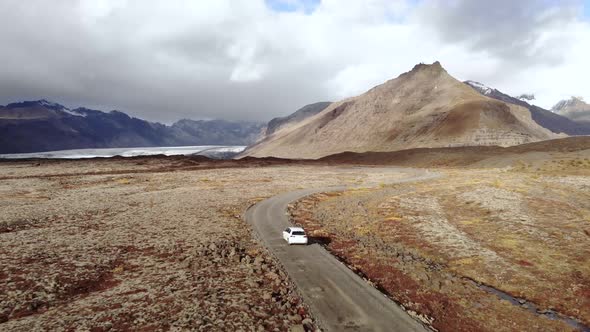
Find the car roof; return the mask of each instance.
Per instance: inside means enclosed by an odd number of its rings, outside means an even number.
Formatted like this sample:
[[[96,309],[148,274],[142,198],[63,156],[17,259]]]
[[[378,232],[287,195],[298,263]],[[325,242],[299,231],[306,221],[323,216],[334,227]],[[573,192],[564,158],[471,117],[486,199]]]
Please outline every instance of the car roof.
[[[300,227],[290,227],[290,230],[293,231],[304,231],[304,229]]]

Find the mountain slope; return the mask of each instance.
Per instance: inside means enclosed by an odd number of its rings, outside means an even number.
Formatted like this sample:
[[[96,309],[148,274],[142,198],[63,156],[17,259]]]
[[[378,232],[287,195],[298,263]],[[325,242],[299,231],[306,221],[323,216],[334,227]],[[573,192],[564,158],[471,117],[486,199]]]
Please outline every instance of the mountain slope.
[[[196,120],[182,119],[173,124],[170,129],[176,140],[180,140],[183,142],[199,142],[199,145],[248,145],[254,143],[259,137],[264,127],[263,123],[247,122],[242,121],[237,122],[222,120]]]
[[[418,64],[411,71],[372,89],[362,95],[334,103],[318,114],[288,128],[281,129],[244,152],[242,156],[297,158],[317,158],[346,151],[360,152],[371,151],[392,151],[412,148],[478,145],[495,145],[508,146],[558,137],[533,121],[530,112],[525,108],[484,97],[468,86],[453,78],[437,62],[431,65]]]
[[[9,104],[5,106],[0,106],[0,153],[20,153],[83,148],[133,147],[196,145],[246,145],[254,142],[263,125],[252,123],[238,123],[211,121],[199,121],[183,120],[171,126],[146,121],[141,119],[130,117],[125,113],[117,111],[105,112],[84,108],[70,109],[58,104],[42,100]]]
[[[505,102],[525,107],[530,111],[533,120],[543,127],[548,129],[555,133],[563,133],[569,135],[590,135],[590,124],[586,124],[575,121],[567,117],[528,103],[523,100],[512,97],[496,89],[488,87],[478,82],[472,81],[463,82],[483,95],[495,99]]]
[[[556,113],[564,116],[572,120],[579,122],[584,122],[590,128],[590,105],[584,102],[582,98],[576,97],[572,97],[568,100],[563,100],[556,104],[551,110]]]
[[[265,131],[265,136],[269,136],[280,129],[284,128],[291,125],[298,123],[322,111],[332,103],[330,102],[317,102],[319,103],[310,104],[303,107],[288,116],[275,118],[270,121],[269,122]]]

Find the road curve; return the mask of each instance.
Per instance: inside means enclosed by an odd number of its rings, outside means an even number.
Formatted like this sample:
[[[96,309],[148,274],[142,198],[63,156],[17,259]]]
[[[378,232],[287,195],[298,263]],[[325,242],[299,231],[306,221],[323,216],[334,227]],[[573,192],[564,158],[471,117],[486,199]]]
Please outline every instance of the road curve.
[[[348,186],[336,186],[332,187],[308,189],[285,193],[265,200],[251,207],[245,214],[245,218],[259,234],[266,246],[281,262],[295,284],[305,303],[309,306],[322,328],[328,331],[428,331],[422,324],[415,320],[396,304],[353,272],[318,244],[313,244],[306,246],[289,246],[282,238],[281,232],[290,225],[286,210],[289,203],[314,193],[344,190]],[[419,170],[412,170],[414,176],[389,182],[398,183],[423,180],[436,177],[438,175]],[[408,169],[386,168],[385,172],[408,172]],[[364,183],[365,187],[375,184]]]

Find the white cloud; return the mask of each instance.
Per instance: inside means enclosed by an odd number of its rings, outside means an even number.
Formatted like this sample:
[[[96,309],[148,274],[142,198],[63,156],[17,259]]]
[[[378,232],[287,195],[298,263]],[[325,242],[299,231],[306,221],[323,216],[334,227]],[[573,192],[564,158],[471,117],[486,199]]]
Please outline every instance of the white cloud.
[[[506,84],[508,89],[515,92],[521,91],[530,91],[535,93],[537,99],[535,103],[546,108],[551,108],[557,101],[574,96],[582,96],[587,99],[590,97],[587,81],[590,76],[590,64],[587,56],[590,52],[590,24],[586,22],[580,22],[563,26],[558,33],[571,40],[571,44],[557,39],[553,45],[552,51],[563,53],[564,61],[558,64],[527,68],[524,68],[513,76],[513,81]]]
[[[490,9],[482,2],[455,0],[452,6],[438,0],[425,0],[418,6],[414,0],[324,0],[314,11],[274,12],[261,0],[176,1],[173,5],[163,0],[97,0],[79,1],[76,7],[68,0],[0,1],[0,12],[8,13],[0,23],[0,103],[33,98],[45,98],[63,102],[69,106],[84,105],[118,108],[149,119],[169,122],[182,117],[199,118],[255,119],[264,120],[291,112],[302,105],[320,100],[333,100],[361,93],[412,68],[415,63],[440,60],[450,73],[461,79],[474,79],[514,94],[535,93],[542,106],[548,107],[560,98],[575,94],[590,98],[584,81],[590,74],[586,58],[590,51],[590,27],[575,14],[576,6],[548,7],[534,0],[494,2],[494,15],[488,15]],[[432,20],[432,7],[438,10],[438,17]],[[458,19],[465,13],[471,15],[468,21]],[[487,15],[495,21],[486,21]]]

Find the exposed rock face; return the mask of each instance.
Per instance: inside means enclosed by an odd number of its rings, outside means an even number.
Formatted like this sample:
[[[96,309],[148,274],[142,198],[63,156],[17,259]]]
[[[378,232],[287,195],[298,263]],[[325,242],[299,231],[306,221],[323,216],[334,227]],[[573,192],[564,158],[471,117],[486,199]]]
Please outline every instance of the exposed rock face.
[[[262,123],[234,122],[217,120],[205,121],[182,120],[170,126],[131,117],[120,111],[104,112],[85,108],[69,109],[61,105],[43,100],[9,104],[5,106],[0,106],[0,153],[20,153],[82,148],[137,147],[194,145],[247,145],[255,142],[263,127]]]
[[[556,104],[551,110],[556,113],[564,116],[575,121],[586,122],[590,127],[590,105],[585,102],[582,98],[578,97],[572,97],[568,100],[563,100]]]
[[[493,145],[508,146],[558,137],[532,120],[530,112],[525,108],[484,97],[475,90],[451,77],[437,61],[433,65],[418,64],[409,72],[374,88],[359,96],[333,103],[321,112],[290,127],[278,130],[264,140],[246,150],[243,155],[259,157],[270,156],[288,158],[317,158],[346,151],[362,152],[369,151],[392,151],[422,147],[437,147],[483,145]]]
[[[488,87],[478,82],[472,81],[463,82],[483,95],[495,99],[505,102],[525,107],[531,112],[532,119],[541,126],[550,130],[555,133],[563,133],[569,135],[590,135],[590,123],[582,123],[569,118],[558,112],[556,113],[528,103],[522,98],[514,98],[496,89]]]

